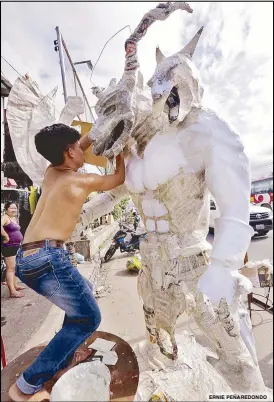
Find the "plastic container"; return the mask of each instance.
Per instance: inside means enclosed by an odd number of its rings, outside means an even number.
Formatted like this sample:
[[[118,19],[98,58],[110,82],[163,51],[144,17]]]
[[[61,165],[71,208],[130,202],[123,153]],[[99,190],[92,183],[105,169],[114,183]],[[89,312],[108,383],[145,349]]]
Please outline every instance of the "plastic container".
[[[66,372],[56,383],[53,387],[50,398],[50,402],[67,402],[72,401],[77,402],[106,401],[110,401],[110,384],[111,378],[109,369],[102,363],[98,361],[93,361],[95,362],[82,363]]]

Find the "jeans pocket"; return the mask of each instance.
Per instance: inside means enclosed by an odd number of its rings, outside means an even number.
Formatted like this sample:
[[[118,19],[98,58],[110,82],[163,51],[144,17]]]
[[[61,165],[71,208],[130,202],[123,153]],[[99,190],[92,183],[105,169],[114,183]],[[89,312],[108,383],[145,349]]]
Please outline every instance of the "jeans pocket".
[[[60,284],[56,275],[54,271],[54,267],[50,261],[46,261],[34,268],[24,269],[20,268],[19,273],[21,281],[36,292],[50,299],[60,288]]]

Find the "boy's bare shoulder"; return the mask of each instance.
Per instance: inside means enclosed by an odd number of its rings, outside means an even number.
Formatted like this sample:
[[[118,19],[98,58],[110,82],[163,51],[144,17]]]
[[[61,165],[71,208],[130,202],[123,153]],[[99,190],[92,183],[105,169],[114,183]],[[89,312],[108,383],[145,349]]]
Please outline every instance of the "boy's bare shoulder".
[[[83,173],[75,172],[74,175],[74,179],[76,180],[83,185],[85,185],[91,181],[97,179],[98,177],[102,177],[100,175],[93,173]]]

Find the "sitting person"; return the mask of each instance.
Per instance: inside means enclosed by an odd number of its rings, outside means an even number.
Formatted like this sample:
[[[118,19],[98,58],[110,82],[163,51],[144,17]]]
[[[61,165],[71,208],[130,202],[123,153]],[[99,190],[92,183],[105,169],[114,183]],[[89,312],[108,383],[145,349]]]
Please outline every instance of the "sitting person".
[[[69,257],[69,252],[64,249],[64,243],[70,238],[79,217],[83,205],[91,192],[110,190],[122,184],[125,179],[125,170],[123,153],[116,157],[116,170],[114,174],[101,176],[94,174],[82,174],[77,171],[84,163],[84,152],[91,144],[88,135],[81,138],[77,130],[62,124],[55,124],[41,130],[35,137],[35,144],[38,152],[51,163],[45,173],[42,189],[42,193],[31,221],[25,234],[22,246],[18,250],[16,261],[16,274],[20,280],[39,294],[45,297],[64,311],[65,315],[63,326],[29,368],[20,376],[15,384],[9,389],[9,396],[14,401],[25,401],[43,388],[44,383],[54,377],[57,372],[73,365],[76,350],[99,326],[101,319],[100,312],[92,292],[92,286],[78,271],[72,264]]]

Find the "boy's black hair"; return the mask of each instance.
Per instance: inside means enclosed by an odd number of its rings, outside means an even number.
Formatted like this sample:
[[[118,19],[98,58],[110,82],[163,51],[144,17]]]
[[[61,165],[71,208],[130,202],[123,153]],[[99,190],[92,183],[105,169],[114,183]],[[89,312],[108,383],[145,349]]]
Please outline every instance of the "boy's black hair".
[[[79,132],[75,129],[64,124],[58,123],[44,128],[39,131],[35,136],[35,143],[37,151],[54,166],[61,165],[64,161],[64,152],[68,150],[69,146],[77,142],[80,138]]]

